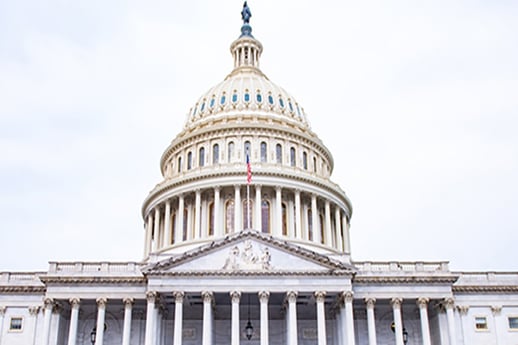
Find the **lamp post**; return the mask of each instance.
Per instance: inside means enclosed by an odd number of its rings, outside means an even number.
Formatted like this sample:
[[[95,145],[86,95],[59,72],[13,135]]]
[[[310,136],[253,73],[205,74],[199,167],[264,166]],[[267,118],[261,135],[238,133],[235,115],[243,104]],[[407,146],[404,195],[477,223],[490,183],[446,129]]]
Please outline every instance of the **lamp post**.
[[[90,335],[91,344],[94,345],[96,340],[96,327],[94,327],[91,332]]]
[[[407,344],[408,340],[408,332],[404,326],[402,332],[403,337],[403,341],[405,345]],[[392,322],[390,327],[393,333],[394,331],[395,333],[395,324],[396,323]]]
[[[245,334],[247,339],[250,341],[253,335],[253,330],[254,330],[250,320],[250,295],[248,295],[248,321],[245,327]]]

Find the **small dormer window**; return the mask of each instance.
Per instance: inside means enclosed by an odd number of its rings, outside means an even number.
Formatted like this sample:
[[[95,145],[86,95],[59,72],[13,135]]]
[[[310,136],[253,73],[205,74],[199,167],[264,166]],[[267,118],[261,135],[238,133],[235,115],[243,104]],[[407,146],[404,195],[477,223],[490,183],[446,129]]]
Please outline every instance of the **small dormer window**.
[[[224,105],[226,101],[226,97],[224,93],[223,93],[220,99],[220,105]]]
[[[233,91],[235,92],[232,94],[232,103],[236,103],[238,100],[238,98],[237,91]]]
[[[288,104],[290,112],[294,113],[292,112],[294,111],[292,103],[289,101]]]
[[[283,108],[284,108],[285,105],[283,100],[280,96],[279,98],[279,103],[282,109]]]
[[[262,96],[260,92],[258,91],[256,95],[256,100],[258,103],[262,103]]]
[[[249,92],[246,92],[244,95],[244,100],[246,103],[250,102],[250,96]]]
[[[197,110],[197,105],[196,105],[193,110],[193,114],[192,115],[193,117],[196,116]]]
[[[203,102],[200,108],[200,112],[203,112],[205,107],[205,102]]]
[[[209,106],[211,109],[214,107],[215,103],[215,97],[213,96],[210,101]]]
[[[268,101],[270,105],[274,105],[274,99],[272,95],[270,95],[272,94],[268,95]]]

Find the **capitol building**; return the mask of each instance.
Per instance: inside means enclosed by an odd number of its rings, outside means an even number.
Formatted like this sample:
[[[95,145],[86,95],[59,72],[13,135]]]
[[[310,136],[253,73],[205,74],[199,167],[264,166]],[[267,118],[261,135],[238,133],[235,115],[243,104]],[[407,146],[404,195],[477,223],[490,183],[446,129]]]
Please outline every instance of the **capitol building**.
[[[351,253],[350,231],[353,203],[332,176],[334,166],[333,155],[309,125],[303,102],[272,81],[259,66],[264,45],[252,33],[250,9],[245,1],[241,14],[243,23],[230,47],[233,68],[227,76],[200,96],[188,112],[183,128],[165,149],[160,160],[162,181],[148,181],[154,186],[143,202],[143,259],[132,262],[51,262],[46,272],[0,272],[0,345],[229,345],[326,345],[518,345],[518,272],[456,272],[449,269],[448,262],[393,262],[355,261]]]

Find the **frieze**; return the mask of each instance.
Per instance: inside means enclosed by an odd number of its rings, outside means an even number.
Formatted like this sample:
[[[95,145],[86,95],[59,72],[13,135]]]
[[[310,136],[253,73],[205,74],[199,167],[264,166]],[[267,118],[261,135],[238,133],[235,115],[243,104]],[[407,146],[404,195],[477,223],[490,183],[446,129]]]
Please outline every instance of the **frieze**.
[[[273,268],[271,264],[271,255],[267,246],[259,250],[254,247],[250,240],[245,240],[241,247],[238,244],[231,248],[227,258],[223,267],[224,270],[270,270]]]

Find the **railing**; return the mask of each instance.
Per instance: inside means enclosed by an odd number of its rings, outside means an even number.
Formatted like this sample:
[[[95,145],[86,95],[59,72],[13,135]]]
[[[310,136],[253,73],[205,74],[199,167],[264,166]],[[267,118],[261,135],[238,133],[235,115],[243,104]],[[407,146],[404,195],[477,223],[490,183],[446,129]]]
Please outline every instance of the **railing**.
[[[140,274],[140,270],[138,264],[134,262],[50,262],[49,274],[99,274],[105,273],[108,274],[122,274],[126,275],[131,274]]]
[[[448,262],[372,262],[369,261],[365,262],[353,262],[353,264],[360,272],[383,273],[408,272],[424,272],[428,273],[437,272],[449,272]]]
[[[42,284],[39,278],[40,275],[44,274],[44,272],[0,272],[0,285],[40,285]]]

